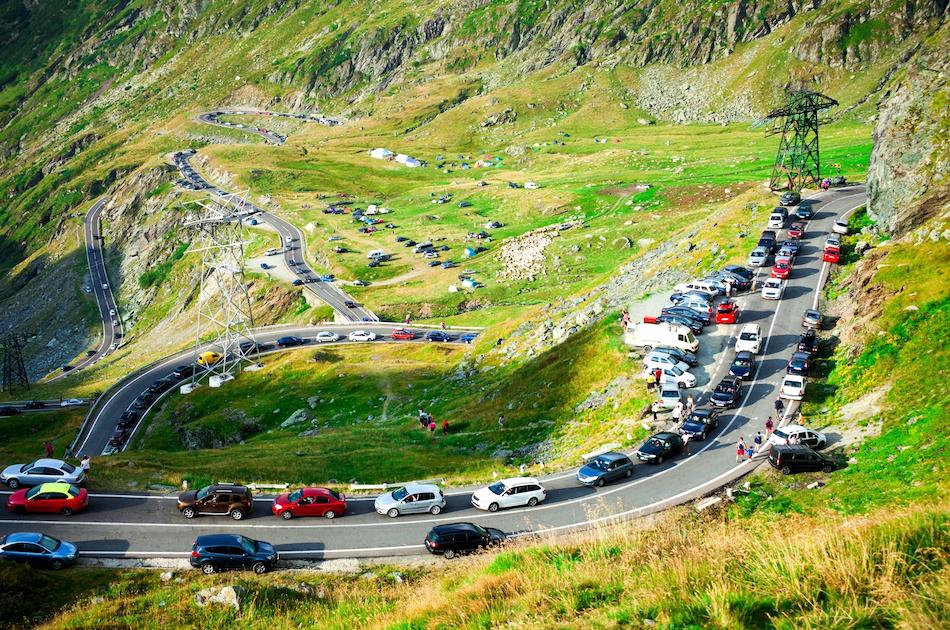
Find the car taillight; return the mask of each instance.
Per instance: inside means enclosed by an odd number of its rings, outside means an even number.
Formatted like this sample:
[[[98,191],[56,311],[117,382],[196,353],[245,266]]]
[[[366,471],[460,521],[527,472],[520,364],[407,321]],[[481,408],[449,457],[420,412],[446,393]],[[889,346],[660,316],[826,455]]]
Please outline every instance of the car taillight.
[[[194,558],[198,558],[199,556],[199,554],[197,550],[193,550],[191,554],[191,557]]]

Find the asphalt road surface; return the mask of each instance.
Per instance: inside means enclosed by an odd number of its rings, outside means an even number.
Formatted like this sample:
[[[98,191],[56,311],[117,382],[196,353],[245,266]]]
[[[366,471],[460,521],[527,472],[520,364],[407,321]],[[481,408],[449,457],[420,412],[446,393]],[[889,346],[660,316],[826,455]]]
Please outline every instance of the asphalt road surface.
[[[313,122],[329,126],[341,125],[341,121],[317,115],[285,113],[252,109],[242,109],[238,110],[217,110],[200,114],[197,118],[200,122],[225,128],[236,129],[263,137],[269,144],[282,145],[287,137],[264,127],[256,127],[239,123],[232,123],[220,120],[220,116],[231,115],[251,115],[265,117],[283,118],[308,122]]]
[[[0,533],[37,529],[78,543],[83,555],[144,557],[187,556],[193,539],[201,533],[234,532],[273,542],[284,558],[317,558],[383,556],[424,552],[422,541],[427,531],[438,522],[469,521],[500,528],[512,535],[565,531],[597,523],[646,514],[706,494],[752,469],[756,462],[735,463],[735,445],[740,436],[750,437],[763,428],[765,418],[771,414],[786,363],[800,337],[802,312],[816,304],[818,291],[829,266],[821,260],[822,245],[834,219],[865,203],[864,187],[857,184],[811,197],[817,213],[808,225],[802,249],[781,301],[764,301],[756,294],[747,295],[736,332],[744,323],[759,322],[768,339],[758,359],[754,380],[745,386],[740,407],[722,414],[719,429],[705,441],[692,444],[692,453],[654,466],[637,463],[632,479],[597,489],[577,485],[572,470],[541,478],[548,491],[547,500],[536,507],[486,513],[470,507],[470,488],[449,491],[447,510],[440,515],[405,516],[394,519],[372,513],[372,498],[351,499],[348,514],[335,520],[315,519],[278,520],[269,513],[270,501],[260,497],[251,516],[239,523],[225,517],[206,516],[187,522],[177,511],[172,498],[93,493],[88,512],[70,517],[4,514],[0,519]],[[727,371],[727,360],[708,367],[713,384]],[[146,379],[128,388],[137,392]]]
[[[90,289],[95,298],[102,323],[103,332],[101,342],[92,355],[86,357],[67,371],[50,378],[47,382],[54,382],[67,376],[73,372],[93,364],[114,351],[111,345],[121,343],[123,328],[117,304],[112,291],[112,285],[109,280],[102,247],[100,212],[109,200],[105,196],[96,202],[87,213],[84,219],[83,231],[90,277]]]

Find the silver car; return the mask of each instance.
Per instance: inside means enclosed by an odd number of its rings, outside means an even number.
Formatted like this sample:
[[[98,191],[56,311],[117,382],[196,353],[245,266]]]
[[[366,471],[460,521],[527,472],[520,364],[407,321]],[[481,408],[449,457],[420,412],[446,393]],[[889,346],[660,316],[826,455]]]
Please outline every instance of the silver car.
[[[380,495],[375,501],[374,508],[377,513],[394,518],[402,514],[423,513],[439,514],[445,507],[446,501],[438,486],[431,484],[409,484],[392,492]]]
[[[82,469],[57,459],[39,459],[32,463],[26,464],[16,464],[6,467],[0,475],[0,480],[8,485],[12,490],[24,486],[36,486],[44,483],[61,482],[77,485],[81,484],[85,479],[85,475]]]
[[[766,265],[769,253],[765,247],[756,247],[750,254],[747,261],[747,265],[750,267],[762,267]]]

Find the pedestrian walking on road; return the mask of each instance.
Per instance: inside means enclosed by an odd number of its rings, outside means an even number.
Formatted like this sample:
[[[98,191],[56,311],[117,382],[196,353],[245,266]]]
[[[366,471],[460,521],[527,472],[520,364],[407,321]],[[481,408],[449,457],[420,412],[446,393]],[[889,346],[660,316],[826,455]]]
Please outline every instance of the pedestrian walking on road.
[[[672,417],[675,422],[679,422],[682,415],[683,409],[683,403],[679,400],[674,406],[672,410]]]
[[[45,441],[43,447],[44,445],[44,451],[47,458],[52,458],[54,453],[54,448],[53,444],[49,441]]]
[[[683,451],[685,456],[691,455],[689,444],[691,437],[689,433],[683,435]]]
[[[81,469],[86,476],[88,476],[90,469],[90,458],[88,454],[84,454],[81,461],[80,466]]]
[[[763,437],[761,431],[758,431],[754,439],[755,449],[757,451],[761,449],[763,442]]]
[[[774,406],[777,417],[780,421],[783,416],[784,404],[780,397],[775,399]]]
[[[655,424],[657,421],[657,413],[660,408],[660,401],[654,401],[651,405],[651,409],[653,421]]]
[[[407,313],[405,320],[406,327],[410,325],[411,316],[408,314]]]
[[[745,454],[745,445],[744,438],[740,436],[736,449],[736,463],[740,463],[743,461]]]
[[[500,429],[504,429],[505,425],[505,421],[504,416],[503,414],[500,414],[498,418],[498,424]]]
[[[689,395],[687,399],[686,408],[686,416],[689,416],[693,411],[695,407],[695,401],[692,395]]]
[[[752,460],[755,450],[752,444],[748,444],[746,450],[746,455],[748,460]]]
[[[449,424],[447,420],[443,420],[442,423],[442,431],[443,435],[447,435],[448,434]]]
[[[765,424],[766,431],[767,437],[771,436],[774,430],[774,423],[771,416],[768,416],[767,420]]]

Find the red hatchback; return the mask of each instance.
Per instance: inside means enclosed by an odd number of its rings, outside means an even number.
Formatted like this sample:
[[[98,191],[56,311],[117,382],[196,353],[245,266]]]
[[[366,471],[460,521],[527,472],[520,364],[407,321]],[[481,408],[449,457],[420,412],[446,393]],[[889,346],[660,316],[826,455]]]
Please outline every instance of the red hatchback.
[[[281,494],[276,498],[272,507],[273,514],[288,520],[295,517],[312,516],[320,516],[331,519],[344,514],[346,510],[346,498],[343,494],[324,488],[317,487],[299,489],[288,494]]]
[[[60,513],[67,516],[85,510],[88,506],[88,494],[86,489],[65,483],[45,483],[30,489],[21,489],[10,496],[7,503],[7,509],[12,512],[20,514],[29,513]]]
[[[787,236],[792,239],[799,239],[803,238],[804,232],[804,225],[801,223],[794,223],[787,229]]]
[[[718,305],[716,313],[716,324],[734,324],[737,322],[739,314],[739,307],[735,302],[725,301]]]
[[[771,277],[775,278],[784,279],[788,279],[792,268],[790,264],[783,262],[774,265],[771,271]]]
[[[836,248],[825,248],[823,255],[823,261],[828,262],[833,264],[837,264],[840,259],[840,251]]]
[[[391,338],[395,340],[412,340],[416,338],[416,334],[409,330],[405,329],[394,329],[391,334]]]

